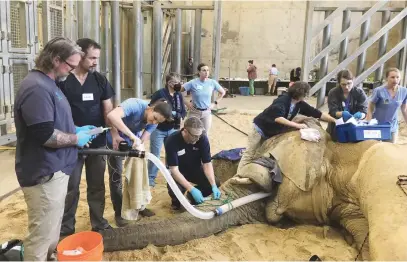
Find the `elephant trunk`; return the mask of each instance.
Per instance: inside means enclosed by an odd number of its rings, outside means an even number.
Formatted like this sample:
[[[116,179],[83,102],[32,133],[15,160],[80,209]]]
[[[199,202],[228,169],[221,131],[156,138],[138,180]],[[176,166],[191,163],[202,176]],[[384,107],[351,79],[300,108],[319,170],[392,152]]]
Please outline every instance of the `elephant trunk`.
[[[406,247],[407,239],[407,197],[397,184],[397,177],[402,174],[406,174],[407,166],[404,153],[407,148],[395,145],[391,146],[377,145],[370,149],[366,153],[358,170],[359,174],[357,177],[359,186],[358,190],[361,209],[368,221],[369,229],[369,235],[368,237],[371,260],[407,260],[407,251]]]
[[[250,222],[240,215],[239,209],[235,209],[221,216],[208,220],[204,220],[193,217],[186,213],[180,216],[169,219],[141,223],[122,228],[118,228],[102,231],[105,252],[113,251],[140,249],[145,247],[149,244],[160,246],[181,244],[194,239],[207,237],[213,234],[218,233],[232,226],[248,223]]]

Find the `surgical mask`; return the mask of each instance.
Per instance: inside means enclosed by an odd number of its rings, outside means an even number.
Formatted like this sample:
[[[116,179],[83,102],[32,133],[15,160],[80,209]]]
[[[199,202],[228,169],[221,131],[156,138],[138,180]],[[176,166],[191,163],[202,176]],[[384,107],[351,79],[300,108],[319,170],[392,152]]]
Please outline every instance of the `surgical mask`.
[[[176,92],[181,91],[181,85],[182,84],[178,83],[176,84],[175,84],[173,88],[175,92],[176,91],[178,91]]]

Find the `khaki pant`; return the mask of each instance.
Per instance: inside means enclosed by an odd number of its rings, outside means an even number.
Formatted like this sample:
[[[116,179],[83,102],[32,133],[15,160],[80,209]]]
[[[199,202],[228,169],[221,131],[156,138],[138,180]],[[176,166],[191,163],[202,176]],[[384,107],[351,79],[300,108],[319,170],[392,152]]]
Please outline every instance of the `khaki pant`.
[[[199,118],[202,122],[206,131],[207,135],[209,135],[210,127],[211,129],[212,118],[211,109],[208,109],[204,111],[201,111],[193,107],[188,112],[187,118],[194,117],[195,117]]]
[[[264,141],[260,134],[256,131],[254,127],[253,127],[251,132],[248,137],[248,141],[246,149],[243,153],[242,157],[239,163],[237,171],[237,174],[240,174],[240,170],[246,165],[252,162],[253,161],[257,150],[261,145]]]
[[[29,234],[24,241],[24,261],[44,261],[48,260],[56,248],[58,242],[64,210],[64,203],[67,191],[69,176],[60,171],[55,173],[51,180],[35,186],[22,188],[27,206],[28,220],[28,228]]]
[[[268,92],[271,93],[272,96],[274,93],[277,81],[277,75],[269,75],[268,84]]]

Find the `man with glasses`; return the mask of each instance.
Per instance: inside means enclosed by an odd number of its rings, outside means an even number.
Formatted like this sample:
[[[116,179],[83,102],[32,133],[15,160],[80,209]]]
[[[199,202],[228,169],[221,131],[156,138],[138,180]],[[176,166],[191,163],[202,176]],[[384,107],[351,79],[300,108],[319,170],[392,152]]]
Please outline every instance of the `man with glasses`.
[[[182,193],[188,191],[192,198],[194,204],[199,204],[204,202],[204,198],[212,194],[214,199],[219,199],[221,194],[218,188],[220,182],[216,179],[211,161],[210,146],[208,138],[204,131],[204,126],[200,119],[196,117],[191,117],[185,120],[184,126],[181,130],[174,133],[169,136],[165,144],[165,148],[167,165],[175,181]],[[169,194],[172,200],[172,208],[176,210],[180,208],[180,202],[167,184]]]
[[[66,80],[58,84],[62,91],[68,99],[72,111],[72,115],[75,125],[80,126],[84,126],[88,125],[98,127],[105,126],[107,122],[106,118],[108,113],[113,109],[113,104],[111,100],[114,94],[113,89],[105,76],[96,71],[96,68],[100,54],[101,46],[92,39],[83,38],[76,41],[85,54],[76,68],[72,66],[73,70],[67,77]],[[105,191],[104,176],[106,165],[106,161],[105,156],[92,155],[94,156],[79,156],[73,173],[70,177],[68,187],[68,191],[65,203],[65,210],[61,230],[61,236],[72,235],[75,231],[75,216],[78,205],[80,192],[79,188],[83,166],[85,165],[86,170],[87,192],[87,198],[89,209],[91,226],[93,231],[99,231],[111,228],[107,220],[103,217],[105,206]],[[92,148],[106,148],[106,136],[103,132],[95,138],[90,146]]]
[[[73,173],[77,159],[77,146],[84,147],[92,138],[86,127],[75,127],[69,104],[65,96],[58,88],[54,81],[65,78],[79,63],[83,54],[80,47],[74,42],[62,37],[57,37],[47,43],[35,61],[35,69],[29,72],[22,81],[16,95],[14,111],[17,139],[15,169],[19,183],[22,189],[27,206],[28,222],[28,230],[29,234],[24,241],[24,261],[46,261],[51,259],[58,242],[64,208],[64,204],[69,178]]]

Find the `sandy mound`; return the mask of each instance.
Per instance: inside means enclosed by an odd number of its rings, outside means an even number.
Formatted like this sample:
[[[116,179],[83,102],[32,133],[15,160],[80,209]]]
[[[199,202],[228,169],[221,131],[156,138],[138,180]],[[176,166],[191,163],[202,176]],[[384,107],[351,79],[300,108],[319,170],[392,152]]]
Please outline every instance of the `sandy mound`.
[[[340,234],[332,228],[324,227],[307,226],[303,225],[288,229],[280,229],[267,225],[247,225],[230,229],[223,233],[203,239],[194,240],[182,245],[162,247],[149,246],[142,250],[122,252],[116,252],[105,254],[105,260],[308,260],[312,254],[316,254],[325,260],[353,260],[357,254],[356,250],[348,245]],[[27,232],[27,222],[26,207],[22,192],[20,191],[0,203],[0,243],[13,238],[23,238]],[[213,155],[223,149],[242,147],[246,145],[246,136],[240,133],[214,117],[212,129],[210,133],[211,151]],[[170,209],[170,200],[167,193],[166,183],[160,174],[156,186],[152,191],[153,197],[150,207],[157,215],[149,219],[160,219],[173,216],[178,214]],[[77,216],[77,231],[90,230],[89,214],[86,198],[86,181],[82,175],[81,194]],[[246,133],[250,130],[252,120],[254,116],[249,114],[229,114],[221,116],[226,120]],[[106,203],[105,216],[114,227],[115,225],[108,184],[108,176],[106,171]],[[402,123],[400,135],[407,135],[407,126]],[[401,138],[400,142],[407,142],[406,138]],[[14,168],[14,166],[8,166],[3,168]]]

